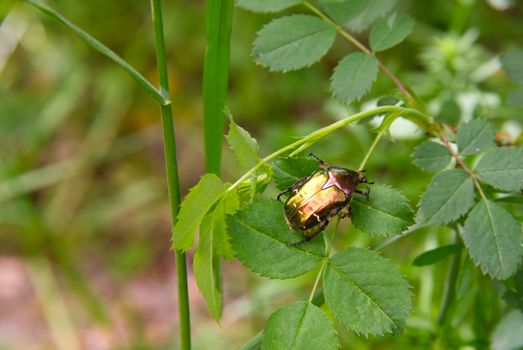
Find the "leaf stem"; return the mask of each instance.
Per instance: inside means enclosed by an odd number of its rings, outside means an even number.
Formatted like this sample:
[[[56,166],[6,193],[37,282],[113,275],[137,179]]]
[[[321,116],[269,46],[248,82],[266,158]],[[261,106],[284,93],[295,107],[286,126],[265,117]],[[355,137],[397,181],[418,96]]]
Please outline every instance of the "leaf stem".
[[[361,112],[345,118],[315,131],[288,145],[274,152],[262,159],[252,167],[233,184],[226,190],[229,191],[235,188],[241,183],[250,177],[258,168],[279,156],[295,149],[303,150],[305,145],[308,147],[318,140],[341,128],[346,126],[354,122],[365,118],[382,114],[392,113],[396,113],[404,116],[409,115],[419,122],[419,125],[423,125],[429,128],[432,122],[429,117],[415,109],[396,106],[382,106],[367,111]],[[298,152],[294,152],[292,154],[294,155]]]
[[[452,259],[451,264],[447,278],[446,287],[442,307],[437,321],[439,325],[444,325],[446,321],[449,316],[450,309],[455,298],[455,291],[457,280],[459,273],[461,262],[461,250],[457,251]],[[457,228],[455,234],[455,243],[460,243],[460,237]]]
[[[358,168],[358,172],[359,171],[363,170],[368,160],[382,137],[388,129],[393,121],[400,115],[398,114],[394,114],[386,117],[384,119],[382,123],[379,128],[379,131],[368,150],[361,162]]]
[[[165,162],[171,221],[171,225],[174,225],[177,217],[180,203],[180,196],[179,179],[176,155],[176,147],[172,109],[171,104],[166,105],[161,105],[161,113]],[[186,259],[184,251],[175,251],[177,278],[180,331],[181,350],[190,350],[191,346],[189,300],[188,293]],[[161,87],[161,91],[168,96],[169,92],[169,88],[163,27],[161,0],[151,0],[151,5],[152,19],[154,27],[155,45],[159,79]]]
[[[308,299],[308,304],[312,303],[318,285],[327,263],[332,247],[333,238],[339,227],[340,220],[339,216],[338,216],[335,227],[332,231],[332,232],[327,243],[326,251],[325,253],[325,257],[323,260],[317,275],[312,289],[310,295]]]
[[[37,0],[21,0],[37,9],[46,15],[64,25],[94,49],[112,60],[126,71],[142,88],[158,102],[162,105],[168,105],[171,103],[169,95],[159,90],[140,73],[112,50],[83,30],[68,20],[52,8]]]
[[[412,105],[416,105],[416,100],[405,86],[384,64],[376,57],[374,53],[348,32],[341,26],[339,25],[313,5],[306,1],[304,4],[307,8],[330,25],[344,38],[358,48],[358,49],[367,54],[375,57],[381,70],[389,77],[398,88],[405,97]]]
[[[467,173],[472,180],[475,186],[483,199],[486,200],[486,196],[476,176],[472,170],[467,166],[457,152],[455,151],[447,137],[443,131],[439,131],[439,136],[442,141],[449,151],[452,156],[456,161],[459,166]]]

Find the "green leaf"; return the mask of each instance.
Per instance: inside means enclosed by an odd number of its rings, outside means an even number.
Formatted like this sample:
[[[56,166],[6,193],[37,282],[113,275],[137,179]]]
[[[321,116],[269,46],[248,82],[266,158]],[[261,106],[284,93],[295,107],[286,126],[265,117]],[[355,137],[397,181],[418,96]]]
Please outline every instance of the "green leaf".
[[[387,186],[377,185],[372,187],[371,191],[367,197],[355,195],[351,201],[352,213],[352,222],[360,231],[373,235],[389,236],[399,234],[413,223],[413,212],[407,199],[398,191]]]
[[[451,169],[442,172],[433,177],[428,187],[422,196],[419,206],[419,210],[417,219],[418,223],[435,224],[447,224],[456,220],[468,212],[474,203],[474,191],[473,182],[463,170],[459,169]]]
[[[278,12],[301,3],[303,3],[303,0],[234,0],[237,6],[251,11],[261,13],[265,13]]]
[[[462,249],[462,244],[450,244],[452,245],[447,245],[436,248],[425,252],[421,254],[415,258],[412,264],[415,266],[422,266],[431,265],[438,262],[451,255],[454,255]]]
[[[229,132],[226,136],[229,145],[232,150],[235,157],[241,166],[245,168],[249,168],[255,165],[259,161],[258,152],[258,145],[256,140],[244,129],[235,123],[231,115],[230,117]]]
[[[260,30],[254,44],[252,55],[255,61],[263,66],[268,68],[272,71],[280,71],[284,72],[288,71],[295,70],[309,66],[318,61],[326,54],[334,42],[336,34],[335,29],[321,19],[310,15],[294,15],[280,18],[274,20]]]
[[[435,117],[435,121],[446,123],[446,124],[457,125],[461,118],[462,113],[460,105],[456,102],[454,98],[446,98],[442,103],[439,111]]]
[[[263,334],[262,350],[298,350],[337,349],[340,347],[334,327],[328,317],[315,305],[302,301],[298,301],[273,313],[269,319]]]
[[[481,153],[490,148],[495,146],[495,133],[488,121],[480,119],[475,119],[461,125],[458,129],[457,140],[458,149],[462,155],[469,155]]]
[[[504,191],[518,191],[523,189],[523,148],[507,147],[502,148],[497,148],[485,154],[480,160],[475,168],[476,173],[480,180],[497,188]]]
[[[378,107],[383,106],[393,106],[398,105],[399,102],[401,102],[401,100],[395,97],[391,96],[386,96],[381,98],[377,101],[377,105]]]
[[[199,245],[194,256],[193,267],[194,273],[198,287],[202,294],[207,304],[209,311],[216,320],[219,320],[221,314],[222,304],[222,299],[221,294],[218,288],[218,282],[214,273],[213,265],[214,259],[220,259],[213,254],[214,250],[214,221],[212,215],[208,215],[203,218],[200,228],[200,234]]]
[[[402,328],[411,308],[411,298],[408,284],[401,275],[391,263],[374,252],[366,249],[353,247],[330,258],[324,277],[324,289],[325,299],[335,316],[348,327],[357,333],[365,335],[381,335],[385,333],[398,331]]]
[[[280,190],[284,190],[290,187],[299,180],[304,177],[311,175],[315,171],[319,169],[317,161],[307,158],[283,158],[278,160],[277,160],[273,166],[274,176],[276,187]]]
[[[501,62],[503,67],[507,72],[508,77],[513,81],[520,84],[523,84],[523,67],[521,63],[523,60],[523,49],[519,48],[513,48],[501,57]]]
[[[334,95],[339,101],[347,104],[359,99],[368,92],[377,76],[378,70],[378,64],[376,59],[372,56],[360,52],[350,54],[343,59],[335,69],[331,79],[331,89]]]
[[[255,272],[267,277],[281,279],[295,277],[315,268],[324,257],[324,244],[322,235],[318,235],[311,241],[294,246],[288,246],[289,243],[294,243],[303,239],[302,235],[291,230],[285,222],[283,204],[273,199],[266,199],[260,202],[255,202],[240,211],[233,217],[229,217],[227,222],[232,246],[236,256],[241,262]]]
[[[213,225],[214,249],[214,254],[229,260],[233,258],[234,254],[231,246],[229,240],[226,223],[225,216],[234,214],[239,209],[240,205],[239,196],[236,190],[226,192],[223,198],[217,204],[212,213]]]
[[[518,265],[521,261],[523,254],[522,240],[520,223],[508,212],[501,206],[489,200],[481,200],[474,208],[469,215],[465,223],[462,234],[464,242],[475,264],[480,266],[483,272],[497,279],[505,279],[516,273]]]
[[[450,153],[448,149],[442,144],[430,141],[426,141],[415,149],[414,153],[412,155],[413,161],[414,159],[414,164],[423,169],[432,172],[437,172],[442,170],[448,166],[452,158]]]
[[[383,18],[377,21],[373,26],[370,33],[370,45],[373,51],[376,52],[382,51],[392,47],[400,43],[411,33],[415,23],[408,15],[399,15],[394,13],[387,19]]]
[[[496,327],[491,337],[491,350],[515,350],[523,348],[523,313],[519,310],[513,310],[503,318],[499,324]]]
[[[394,0],[370,0],[366,8],[363,12],[353,19],[346,24],[351,28],[356,31],[363,31],[367,29],[375,20],[385,15],[391,10],[394,5],[396,1]]]
[[[196,229],[199,225],[205,215],[209,210],[225,193],[225,187],[221,180],[214,174],[206,174],[200,178],[199,183],[194,187],[190,191],[181,205],[177,221],[173,230],[173,248],[177,250],[186,250],[190,249],[193,243]]]
[[[320,3],[326,14],[339,24],[343,25],[349,20],[360,14],[367,6],[370,0],[320,0]]]
[[[268,165],[265,164],[258,168],[255,178],[254,176],[241,182],[238,187],[238,193],[240,197],[240,200],[242,203],[251,201],[255,194],[263,192],[272,179],[272,168]],[[255,185],[253,187],[253,181],[255,181]]]

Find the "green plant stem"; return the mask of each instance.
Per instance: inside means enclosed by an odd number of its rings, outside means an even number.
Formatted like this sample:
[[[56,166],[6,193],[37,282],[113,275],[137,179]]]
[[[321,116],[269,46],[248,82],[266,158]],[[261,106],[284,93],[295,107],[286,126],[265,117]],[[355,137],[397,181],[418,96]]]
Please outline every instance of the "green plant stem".
[[[359,120],[369,117],[389,113],[400,114],[405,117],[408,116],[417,121],[419,125],[423,125],[427,128],[430,128],[431,122],[430,118],[424,114],[414,109],[395,106],[384,106],[355,114],[338,121],[315,131],[293,143],[286,146],[274,152],[262,159],[252,167],[233,184],[226,190],[228,191],[232,190],[255,173],[258,168],[279,156],[295,149],[304,150],[304,145],[310,146],[315,142],[337,130]],[[296,151],[291,154],[296,154]]]
[[[461,249],[453,256],[447,278],[447,280],[443,303],[437,321],[439,325],[445,325],[446,321],[449,316],[452,305],[455,299],[455,294],[456,284],[459,273],[461,262]],[[456,229],[455,236],[455,243],[460,243],[459,232]]]
[[[207,0],[206,5],[206,35],[207,45],[204,62],[203,79],[204,119],[204,133],[205,167],[206,173],[213,173],[220,177],[221,169],[221,158],[227,96],[230,48],[230,38],[232,26],[233,10],[233,0]],[[221,259],[217,256],[213,261],[213,269],[216,280],[216,287],[221,292]]]
[[[161,105],[161,113],[165,161],[168,193],[170,207],[171,223],[173,226],[177,218],[180,202],[180,195],[179,180],[176,156],[176,147],[172,109],[171,105]],[[181,350],[189,350],[191,346],[190,323],[190,316],[187,280],[186,258],[184,251],[176,251],[175,254],[178,289],[178,298]],[[168,98],[169,94],[169,87],[166,58],[162,15],[161,0],[151,0],[151,5],[152,19],[154,27],[155,45],[159,78],[162,94]]]
[[[222,146],[225,116],[225,109],[227,97],[229,64],[230,48],[230,38],[232,26],[233,10],[233,0],[208,0],[206,3],[206,33],[207,45],[204,62],[203,81],[204,115],[205,151],[205,164],[206,172],[220,175]]]
[[[150,95],[158,102],[163,105],[167,105],[170,104],[170,100],[141,74],[133,67],[113,51],[86,32],[68,20],[56,11],[38,0],[21,0],[34,7],[46,15],[64,25],[94,49],[112,60],[120,66]]]
[[[457,164],[469,175],[483,200],[488,200],[481,186],[479,181],[474,173],[464,162],[457,152],[455,151],[447,137],[443,131],[439,131],[439,136],[451,155],[455,159]]]
[[[358,168],[358,172],[359,171],[363,170],[368,160],[382,137],[396,118],[399,117],[399,114],[394,114],[388,116],[384,118],[381,125],[380,125],[378,133],[372,143],[364,157],[361,162]]]
[[[417,99],[413,97],[410,91],[380,60],[376,57],[374,53],[359,41],[355,37],[350,34],[341,26],[340,26],[331,19],[317,8],[308,2],[304,2],[304,5],[315,14],[319,17],[325,21],[330,25],[344,38],[351,43],[356,47],[363,52],[367,54],[375,57],[381,70],[389,77],[398,88],[408,101],[413,105],[417,105]]]

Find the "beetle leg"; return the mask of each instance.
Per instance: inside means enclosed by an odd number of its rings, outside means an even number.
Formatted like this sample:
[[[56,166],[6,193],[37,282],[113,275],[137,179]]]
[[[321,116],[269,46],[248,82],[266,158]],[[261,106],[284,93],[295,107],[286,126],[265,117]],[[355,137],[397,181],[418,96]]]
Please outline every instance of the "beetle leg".
[[[347,212],[345,212],[341,214],[341,218],[349,217],[350,219],[352,216],[352,207],[350,206],[345,207],[347,208]]]
[[[281,192],[277,195],[277,200],[280,201],[280,197],[284,194],[290,192],[292,189],[293,188],[289,188]]]
[[[359,190],[356,189],[355,192],[362,195],[366,197],[368,196],[370,192],[370,188],[366,187],[368,188],[365,191]]]
[[[303,240],[293,243],[288,243],[287,246],[292,247],[292,246],[296,246],[302,243],[308,242],[309,241],[313,238],[319,233],[323,231],[327,226],[329,224],[329,220],[325,220],[318,231],[309,236],[306,236]]]

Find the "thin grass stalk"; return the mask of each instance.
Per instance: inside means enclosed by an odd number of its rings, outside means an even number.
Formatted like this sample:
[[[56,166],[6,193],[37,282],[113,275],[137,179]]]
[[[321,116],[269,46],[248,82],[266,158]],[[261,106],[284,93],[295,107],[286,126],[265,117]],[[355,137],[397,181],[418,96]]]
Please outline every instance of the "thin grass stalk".
[[[180,191],[179,180],[176,156],[176,148],[172,108],[170,104],[167,105],[161,104],[161,112],[164,152],[169,202],[170,206],[171,223],[173,226],[177,218],[180,202]],[[184,251],[175,251],[176,266],[178,287],[178,297],[181,350],[187,350],[191,349],[190,318],[189,299],[188,295],[186,257]],[[162,15],[161,0],[151,0],[151,6],[152,18],[154,29],[155,43],[159,80],[162,94],[167,101],[170,101],[169,92],[169,88]]]
[[[203,82],[204,113],[205,157],[205,166],[206,172],[220,175],[222,142],[223,138],[225,117],[225,109],[227,98],[231,31],[233,14],[233,0],[208,0],[206,4],[206,32],[207,46],[204,63]]]
[[[206,5],[206,33],[207,47],[205,55],[203,75],[204,127],[205,171],[220,176],[221,170],[221,156],[225,117],[225,110],[227,98],[230,48],[230,41],[233,13],[233,0],[207,0]],[[213,267],[218,289],[221,293],[221,264],[219,256],[213,260]]]

